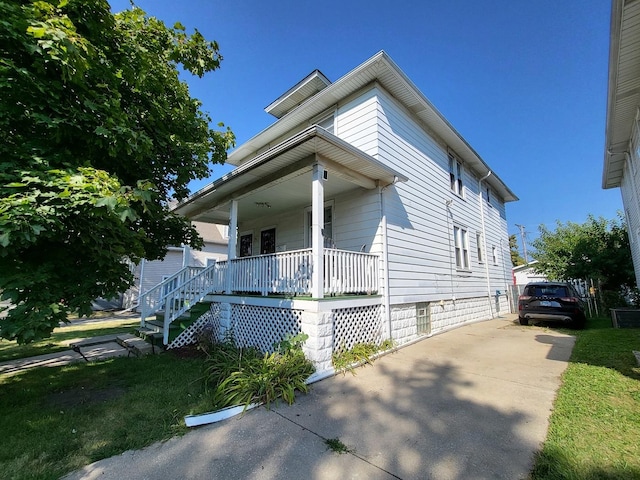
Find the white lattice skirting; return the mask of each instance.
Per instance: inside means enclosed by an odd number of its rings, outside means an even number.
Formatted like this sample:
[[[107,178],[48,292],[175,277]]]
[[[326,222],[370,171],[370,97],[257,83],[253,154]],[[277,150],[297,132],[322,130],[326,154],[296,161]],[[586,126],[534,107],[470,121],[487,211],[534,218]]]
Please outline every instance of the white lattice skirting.
[[[365,306],[348,308],[334,310],[333,333],[333,352],[341,352],[352,349],[354,345],[360,343],[372,343],[378,345],[382,342],[383,338],[381,315],[381,309],[380,305]]]
[[[212,303],[209,310],[202,315],[192,324],[187,328],[167,346],[167,349],[178,348],[196,343],[201,338],[205,337],[209,341],[215,341],[219,339],[221,335],[220,322],[220,304],[216,303]]]
[[[231,328],[236,345],[243,347],[253,346],[264,352],[272,352],[277,344],[288,335],[295,336],[301,332],[301,326],[302,310],[272,307],[232,304],[231,309]]]

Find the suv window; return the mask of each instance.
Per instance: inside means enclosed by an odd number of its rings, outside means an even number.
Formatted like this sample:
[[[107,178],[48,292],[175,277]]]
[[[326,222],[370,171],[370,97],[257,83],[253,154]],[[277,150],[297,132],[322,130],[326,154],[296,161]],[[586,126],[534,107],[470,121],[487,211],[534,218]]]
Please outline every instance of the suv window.
[[[567,287],[558,285],[551,285],[549,286],[531,286],[527,287],[526,295],[538,297],[568,297],[572,296]]]

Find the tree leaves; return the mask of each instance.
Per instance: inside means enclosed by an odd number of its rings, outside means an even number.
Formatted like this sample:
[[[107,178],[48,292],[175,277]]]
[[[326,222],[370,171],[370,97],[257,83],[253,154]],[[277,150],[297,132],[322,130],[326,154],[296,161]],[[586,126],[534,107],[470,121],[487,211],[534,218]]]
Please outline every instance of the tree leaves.
[[[199,32],[188,35],[180,24],[171,28],[137,8],[113,15],[105,0],[27,0],[23,2],[0,2],[0,219],[0,289],[17,304],[0,323],[0,336],[25,342],[45,335],[71,311],[88,313],[92,298],[116,296],[133,281],[128,261],[163,258],[168,245],[187,244],[197,249],[203,243],[187,220],[169,213],[169,201],[188,196],[188,182],[209,175],[209,164],[223,162],[234,138],[230,129],[210,129],[210,119],[179,76],[178,64],[198,76],[218,68],[221,60],[217,43],[206,41]]]
[[[617,290],[623,286],[634,286],[635,280],[628,237],[625,224],[622,218],[610,220],[589,215],[587,221],[582,224],[571,222],[562,223],[558,221],[554,232],[541,225],[539,229],[541,235],[531,243],[535,249],[533,256],[539,262],[535,268],[552,280],[581,279],[591,278],[600,280],[604,289]]]

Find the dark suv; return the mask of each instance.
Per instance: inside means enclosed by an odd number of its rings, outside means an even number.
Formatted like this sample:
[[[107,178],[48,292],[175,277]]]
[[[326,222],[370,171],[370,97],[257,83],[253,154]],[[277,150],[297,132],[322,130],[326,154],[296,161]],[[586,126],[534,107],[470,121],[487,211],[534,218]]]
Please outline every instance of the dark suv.
[[[560,282],[535,282],[526,285],[523,292],[518,301],[518,309],[519,321],[521,325],[528,325],[530,321],[541,321],[569,323],[576,328],[583,328],[586,322],[584,305],[578,293],[571,284]]]

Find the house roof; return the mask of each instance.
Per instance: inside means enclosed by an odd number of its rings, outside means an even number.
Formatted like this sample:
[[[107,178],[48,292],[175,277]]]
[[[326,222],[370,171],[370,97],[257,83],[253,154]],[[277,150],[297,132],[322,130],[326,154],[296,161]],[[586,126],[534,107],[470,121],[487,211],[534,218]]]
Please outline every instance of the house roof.
[[[329,79],[316,69],[309,75],[303,79],[265,108],[266,112],[273,115],[277,118],[281,118],[285,114],[326,87],[331,84]]]
[[[633,0],[613,0],[612,5],[610,38],[609,71],[605,140],[604,164],[602,182],[602,187],[606,189],[620,186],[622,180],[626,158],[629,151],[634,122],[640,102],[640,2]]]
[[[251,159],[229,173],[205,187],[176,206],[175,211],[194,220],[217,223],[228,221],[230,201],[251,194],[255,196],[257,191],[262,196],[259,201],[246,202],[243,206],[243,217],[265,215],[259,210],[265,206],[269,208],[277,202],[285,206],[309,201],[308,192],[310,181],[310,173],[316,160],[316,154],[322,157],[324,162],[328,164],[331,175],[338,177],[332,182],[328,183],[325,188],[335,190],[326,192],[330,195],[351,188],[355,185],[370,189],[400,181],[407,181],[406,177],[317,125],[313,125]],[[287,189],[278,189],[277,198],[267,187],[287,182]]]
[[[429,129],[443,140],[463,161],[468,169],[481,177],[491,169],[479,155],[420,91],[383,50],[347,74],[319,91],[282,116],[279,120],[237,148],[229,155],[227,162],[234,165],[240,165],[251,160],[265,145],[273,144],[298,125],[320,114],[350,95],[376,81],[389,92],[424,123]],[[494,172],[485,182],[507,202],[519,199]],[[291,90],[267,107],[285,101]],[[308,77],[296,86],[306,82]]]
[[[533,268],[538,262],[537,260],[533,260],[527,264],[520,265],[512,268],[513,273],[518,272],[525,270],[529,268]]]

